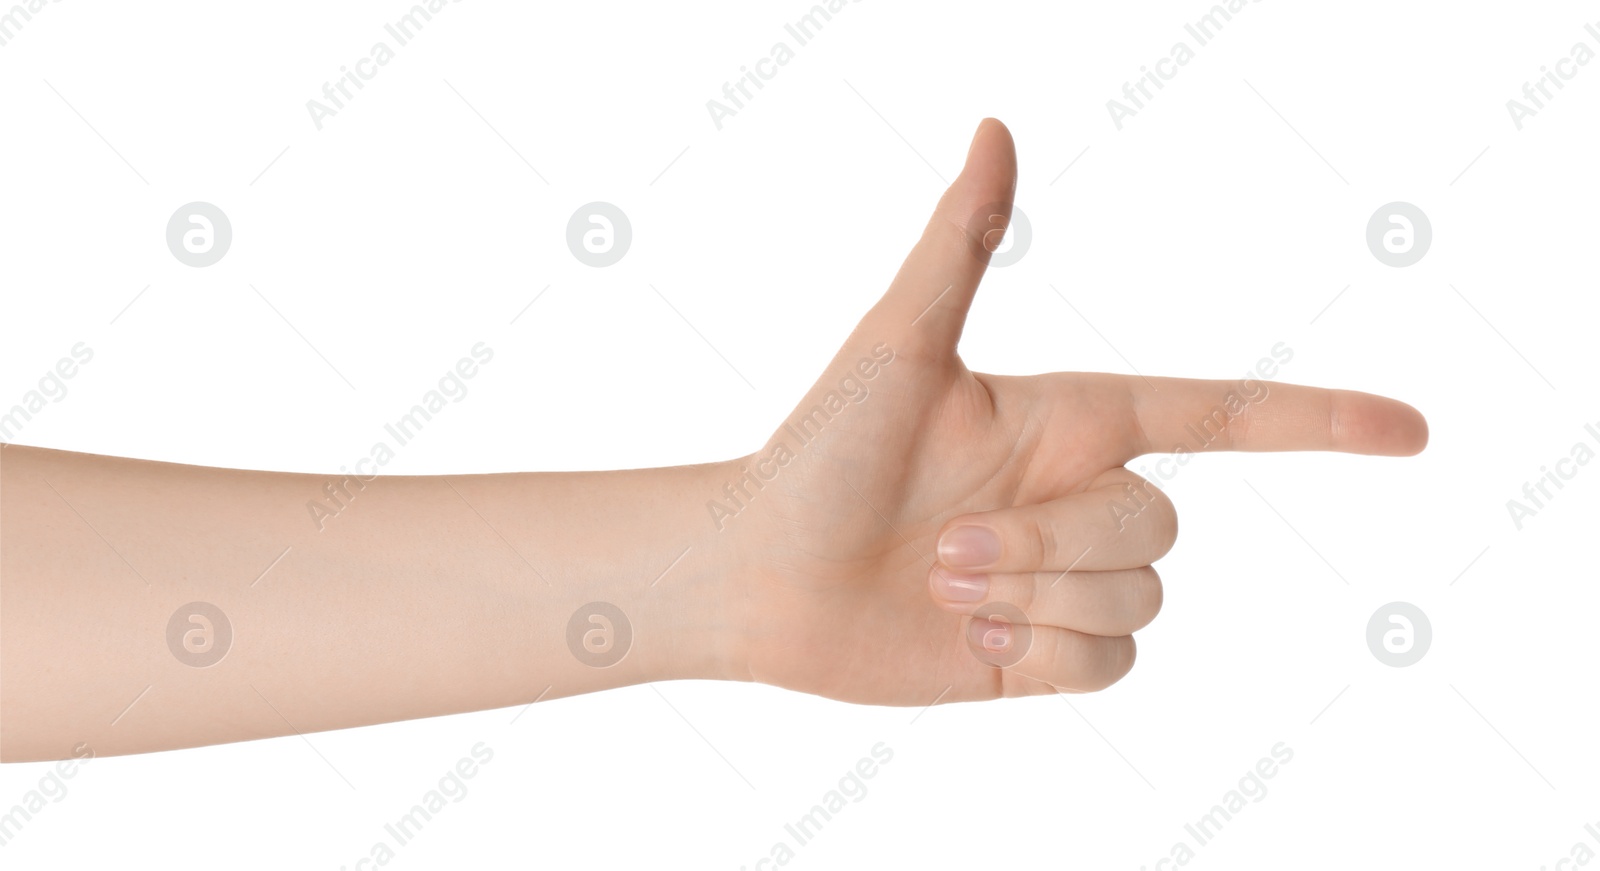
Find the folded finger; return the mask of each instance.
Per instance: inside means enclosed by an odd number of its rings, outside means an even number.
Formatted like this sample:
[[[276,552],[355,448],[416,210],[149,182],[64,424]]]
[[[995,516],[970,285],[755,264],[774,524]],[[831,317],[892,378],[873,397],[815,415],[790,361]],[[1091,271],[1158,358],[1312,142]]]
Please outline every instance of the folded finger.
[[[974,617],[966,627],[968,643],[980,660],[1064,690],[1091,692],[1106,688],[1125,676],[1135,664],[1136,648],[1132,636],[1103,637],[1057,627],[1033,625]]]
[[[1019,506],[955,517],[946,523],[938,539],[937,552],[940,564],[958,572],[1011,572],[1130,569],[1148,565],[1167,553],[1176,541],[1177,515],[1169,499],[1151,483],[1122,468],[1101,478],[1108,483],[1090,490],[1041,504]]]
[[[953,613],[972,615],[987,605],[1002,603],[1017,607],[1032,625],[1054,626],[1092,635],[1111,637],[1127,635],[1149,624],[1160,611],[1164,594],[1157,570],[1148,566],[1124,570],[978,574],[962,573],[936,566],[928,573],[930,595],[938,606]]]

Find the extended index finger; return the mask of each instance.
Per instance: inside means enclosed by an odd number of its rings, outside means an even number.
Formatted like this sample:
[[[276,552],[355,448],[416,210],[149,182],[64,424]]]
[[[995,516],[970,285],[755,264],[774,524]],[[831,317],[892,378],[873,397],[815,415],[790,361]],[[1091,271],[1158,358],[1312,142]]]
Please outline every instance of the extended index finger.
[[[1408,456],[1421,452],[1428,440],[1428,426],[1422,414],[1404,402],[1368,393],[1255,380],[1229,381],[1132,377],[1125,382],[1133,401],[1133,411],[1144,443],[1135,446],[1138,454],[1213,451],[1334,451],[1369,455]]]

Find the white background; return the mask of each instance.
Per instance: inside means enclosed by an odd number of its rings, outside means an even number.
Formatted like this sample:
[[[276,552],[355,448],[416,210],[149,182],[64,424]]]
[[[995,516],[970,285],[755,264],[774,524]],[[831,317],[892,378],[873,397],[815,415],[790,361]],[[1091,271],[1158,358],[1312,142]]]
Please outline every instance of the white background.
[[[15,403],[77,341],[96,356],[15,440],[32,445],[214,465],[330,472],[363,456],[376,435],[478,340],[497,350],[471,391],[385,470],[402,474],[627,467],[720,460],[758,447],[892,276],[985,114],[1012,127],[1034,244],[1016,266],[990,271],[961,346],[973,368],[1000,373],[1089,370],[1237,379],[1280,341],[1295,351],[1280,379],[1391,394],[1421,408],[1433,431],[1427,452],[1408,460],[1319,455],[1205,455],[1169,483],[1184,530],[1161,569],[1169,593],[1131,675],[1105,693],[910,710],[853,706],[754,685],[674,683],[495,711],[308,736],[93,762],[2,848],[6,868],[85,867],[148,858],[175,866],[350,868],[477,741],[494,749],[466,794],[397,854],[393,867],[752,867],[878,741],[894,757],[789,865],[814,868],[1017,866],[1151,869],[1279,741],[1295,755],[1189,867],[1555,867],[1600,819],[1593,541],[1600,467],[1588,466],[1519,532],[1505,504],[1600,422],[1594,391],[1598,62],[1587,65],[1519,132],[1504,105],[1600,23],[1600,4],[1251,3],[1119,132],[1104,106],[1207,10],[1205,2],[1073,5],[856,2],[846,7],[719,132],[704,104],[781,39],[806,4],[450,4],[319,132],[305,103],[380,40],[406,4],[120,4],[65,0],[41,9],[0,53],[0,406]],[[168,253],[163,230],[175,208],[201,199],[230,215],[235,242],[218,265],[194,270]],[[1367,618],[1396,599],[1416,604],[1432,619],[1433,647],[1417,666],[1390,669],[1366,648]],[[564,244],[568,216],[599,199],[631,216],[634,246],[615,267],[581,266]],[[1415,267],[1382,266],[1363,240],[1373,210],[1402,199],[1432,218],[1433,247]],[[24,797],[49,766],[0,768],[0,811]]]

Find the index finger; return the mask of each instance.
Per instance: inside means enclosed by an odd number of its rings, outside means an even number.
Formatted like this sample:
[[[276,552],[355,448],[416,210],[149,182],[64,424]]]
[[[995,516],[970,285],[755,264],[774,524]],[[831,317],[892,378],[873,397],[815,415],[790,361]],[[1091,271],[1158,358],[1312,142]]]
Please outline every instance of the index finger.
[[[1404,402],[1373,394],[1256,380],[1222,381],[1192,379],[1132,377],[1126,380],[1142,441],[1136,454],[1217,451],[1332,451],[1370,455],[1409,456],[1419,453],[1428,441],[1428,425],[1419,411]]]

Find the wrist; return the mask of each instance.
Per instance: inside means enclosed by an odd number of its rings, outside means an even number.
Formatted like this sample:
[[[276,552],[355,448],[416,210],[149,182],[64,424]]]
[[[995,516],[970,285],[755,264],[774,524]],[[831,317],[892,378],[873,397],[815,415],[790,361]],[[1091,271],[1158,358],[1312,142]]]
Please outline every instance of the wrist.
[[[720,498],[724,484],[736,478],[742,459],[700,465],[594,473],[548,478],[552,526],[559,552],[582,549],[563,560],[575,570],[557,583],[552,604],[543,621],[555,634],[554,642],[568,649],[583,675],[607,687],[676,679],[750,680],[746,659],[748,615],[743,587],[751,565],[737,524],[719,524],[707,504]],[[627,644],[619,660],[608,644]],[[589,613],[604,612],[606,604],[616,609],[596,620]],[[583,646],[589,637],[601,651]]]
[[[756,615],[750,614],[746,586],[757,564],[748,531],[726,522],[712,506],[723,498],[723,490],[749,459],[742,457],[731,460],[681,468],[677,492],[683,507],[670,523],[683,540],[683,546],[672,553],[676,563],[658,578],[654,575],[644,593],[659,595],[670,612],[675,642],[665,671],[669,677],[752,681],[748,665],[749,632]]]

